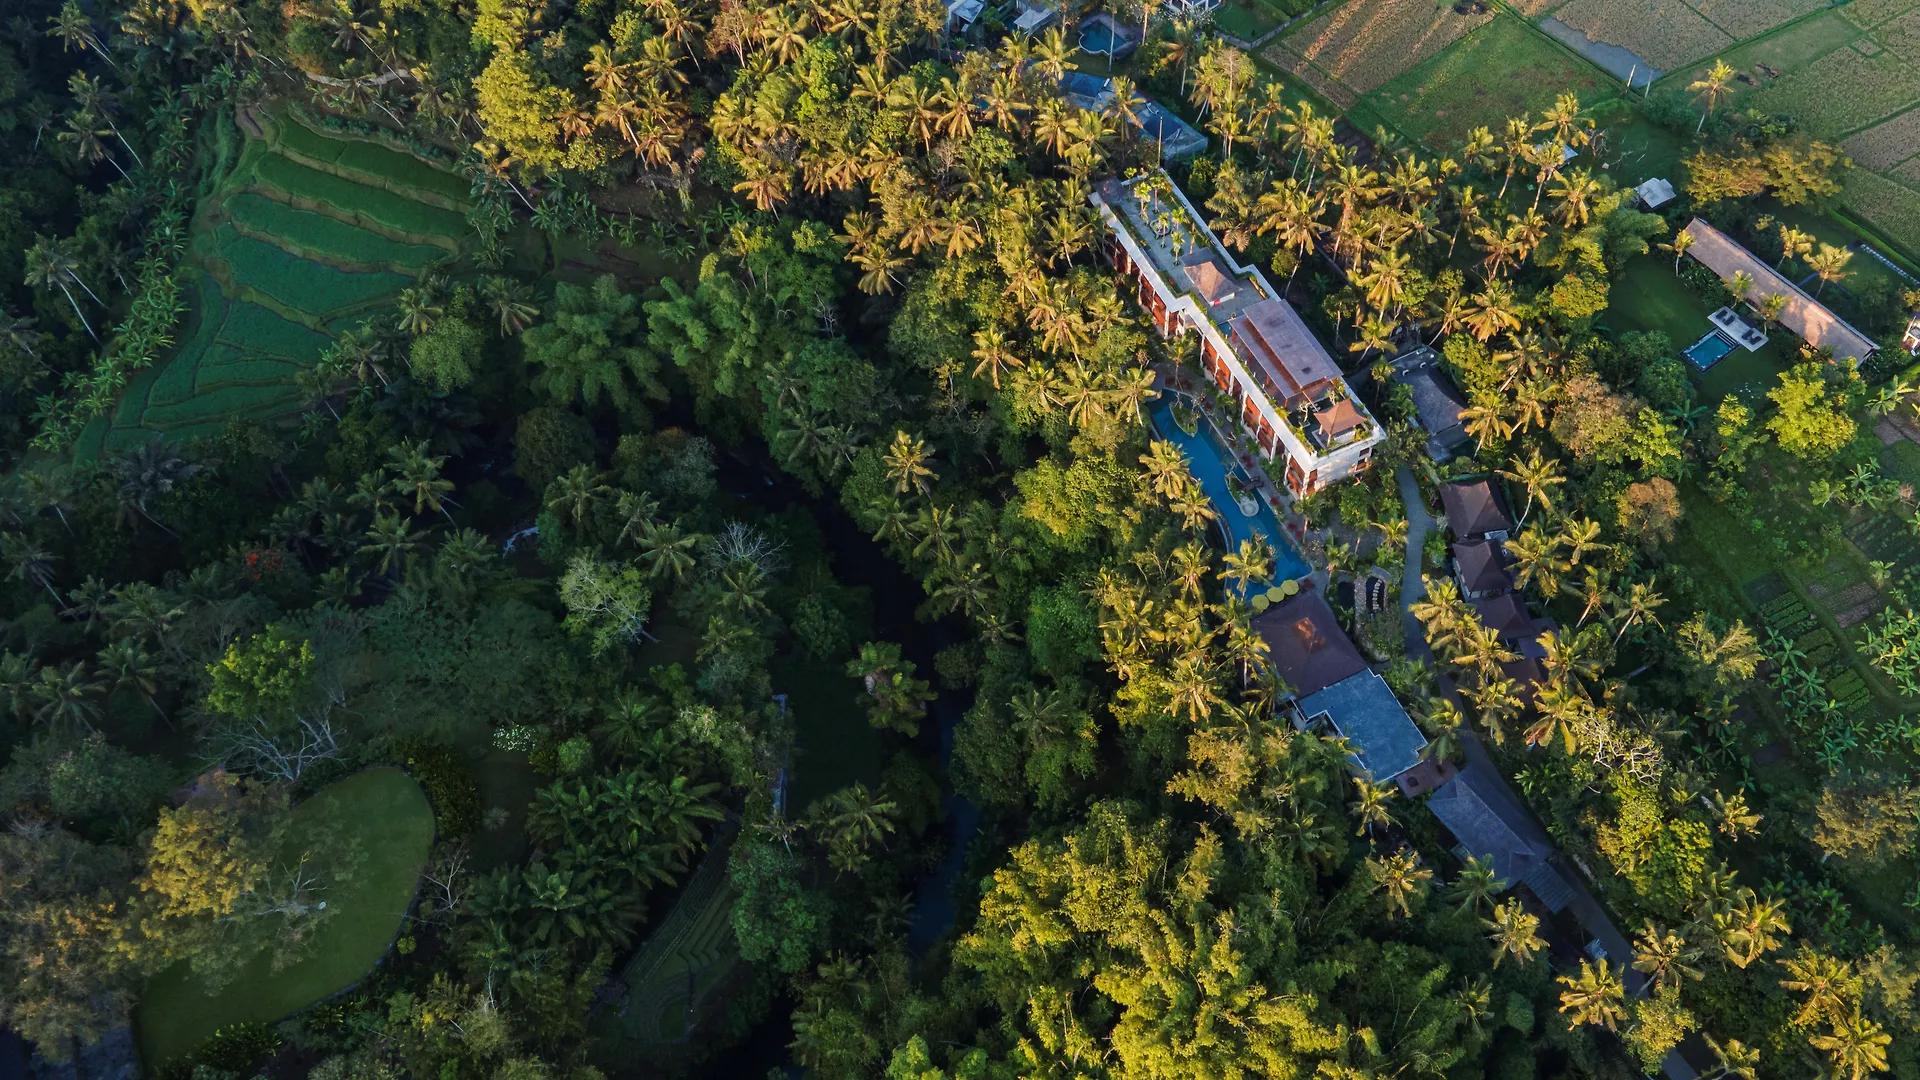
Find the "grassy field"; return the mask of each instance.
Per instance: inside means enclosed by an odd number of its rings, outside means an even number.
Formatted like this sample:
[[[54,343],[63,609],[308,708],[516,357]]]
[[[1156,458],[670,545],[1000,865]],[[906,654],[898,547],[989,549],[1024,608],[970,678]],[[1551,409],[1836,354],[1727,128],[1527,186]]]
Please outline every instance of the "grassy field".
[[[178,438],[216,435],[236,416],[273,421],[303,405],[293,377],[318,358],[330,335],[355,325],[429,270],[452,263],[468,230],[460,210],[465,182],[419,158],[381,143],[323,135],[284,118],[263,117],[268,137],[248,141],[237,164],[195,216],[186,267],[198,271],[175,352],[158,366],[135,376],[112,415],[88,426],[75,450],[82,460],[142,442],[155,432]]]
[[[1667,334],[1676,350],[1684,350],[1712,329],[1708,316],[1713,309],[1676,279],[1671,258],[1648,256],[1633,260],[1613,285],[1605,323],[1616,334],[1632,331],[1656,331]],[[1767,344],[1754,354],[1739,348],[1703,372],[1689,364],[1689,371],[1700,389],[1700,400],[1711,407],[1729,393],[1751,404],[1776,383],[1778,373],[1798,355],[1799,342],[1790,331],[1775,330]]]
[[[1364,100],[1404,131],[1440,153],[1453,148],[1476,126],[1486,125],[1497,131],[1505,118],[1531,112],[1536,116],[1562,92],[1574,91],[1589,105],[1613,95],[1617,85],[1600,70],[1567,52],[1519,19],[1502,16],[1485,24],[1439,55],[1391,80]]]
[[[275,974],[264,954],[217,994],[208,994],[183,965],[166,970],[148,983],[135,1010],[134,1021],[141,1055],[153,1065],[187,1053],[220,1027],[236,1023],[274,1021],[355,983],[385,954],[400,927],[433,838],[433,813],[419,785],[398,769],[382,768],[365,771],[334,784],[295,808],[295,844],[302,831],[330,817],[354,833],[367,859],[354,878],[329,897],[329,907],[338,912],[318,930],[316,950],[310,957]]]

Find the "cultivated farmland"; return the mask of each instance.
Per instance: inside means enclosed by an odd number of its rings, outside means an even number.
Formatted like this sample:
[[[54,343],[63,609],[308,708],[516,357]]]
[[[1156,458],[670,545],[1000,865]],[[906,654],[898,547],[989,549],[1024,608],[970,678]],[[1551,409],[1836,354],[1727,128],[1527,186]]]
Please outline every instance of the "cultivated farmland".
[[[1437,5],[1431,0],[1354,0],[1331,11],[1269,47],[1266,58],[1304,79],[1325,95],[1344,106],[1441,52],[1466,34],[1492,20],[1493,14],[1460,14],[1451,5]]]
[[[1554,17],[1587,35],[1591,40],[1623,47],[1664,72],[1732,46],[1736,39],[1680,0],[1575,0],[1554,12]]]
[[[1367,97],[1368,103],[1402,129],[1438,150],[1451,150],[1475,125],[1499,126],[1506,117],[1530,113],[1537,117],[1561,93],[1573,91],[1589,104],[1613,92],[1613,84],[1600,70],[1569,54],[1521,21],[1507,15],[1486,24],[1442,54],[1425,62]]]
[[[455,259],[466,230],[460,198],[466,186],[458,177],[392,145],[316,132],[288,118],[262,117],[266,138],[249,139],[234,168],[197,214],[183,271],[195,277],[185,296],[189,308],[173,356],[133,378],[112,415],[88,426],[77,448],[83,458],[137,443],[157,432],[179,437],[216,435],[235,416],[268,421],[297,410],[303,402],[294,377],[318,358],[330,335],[354,326],[424,274]]]

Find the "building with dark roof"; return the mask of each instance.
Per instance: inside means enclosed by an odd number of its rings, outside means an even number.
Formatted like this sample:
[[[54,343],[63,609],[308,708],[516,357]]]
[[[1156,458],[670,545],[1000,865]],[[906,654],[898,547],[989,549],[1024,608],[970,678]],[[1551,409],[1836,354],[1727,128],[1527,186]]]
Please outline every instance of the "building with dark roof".
[[[1480,764],[1470,764],[1428,797],[1426,805],[1459,842],[1455,852],[1464,860],[1468,855],[1490,863],[1496,875],[1510,887],[1524,883],[1549,910],[1557,914],[1573,899],[1573,888],[1551,864],[1555,849],[1523,808],[1512,802]]]
[[[1278,603],[1252,618],[1249,626],[1269,645],[1269,659],[1280,676],[1296,695],[1310,695],[1367,669],[1367,665],[1359,650],[1338,625],[1334,612],[1319,592],[1308,589]]]
[[[1391,381],[1407,387],[1414,406],[1416,423],[1428,434],[1427,449],[1429,457],[1442,462],[1450,460],[1471,440],[1460,421],[1467,402],[1452,380],[1439,364],[1439,356],[1430,348],[1423,346],[1393,360]]]
[[[1469,540],[1491,537],[1504,538],[1515,526],[1512,518],[1499,494],[1486,479],[1449,483],[1441,486],[1440,495],[1449,526],[1459,540]]]
[[[1557,623],[1550,618],[1534,616],[1518,594],[1509,592],[1472,601],[1471,605],[1482,624],[1498,633],[1503,646],[1523,656],[1538,660],[1544,658],[1545,650],[1539,640],[1541,636],[1557,629]]]
[[[1511,589],[1515,583],[1508,570],[1502,542],[1495,540],[1473,540],[1454,544],[1452,550],[1456,565],[1456,576],[1463,596],[1470,600],[1494,595]]]
[[[1377,783],[1388,783],[1419,764],[1428,741],[1406,712],[1383,679],[1372,670],[1364,670],[1296,701],[1297,725],[1311,729],[1325,724],[1354,746],[1353,765]]]

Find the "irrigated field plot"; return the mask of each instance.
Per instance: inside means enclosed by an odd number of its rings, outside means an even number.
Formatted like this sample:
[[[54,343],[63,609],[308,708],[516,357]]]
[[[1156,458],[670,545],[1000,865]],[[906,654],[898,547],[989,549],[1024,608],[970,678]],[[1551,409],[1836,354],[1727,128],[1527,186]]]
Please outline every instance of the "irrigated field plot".
[[[1843,205],[1857,213],[1910,253],[1920,253],[1920,192],[1872,172],[1856,170],[1847,176]],[[1916,184],[1920,184],[1920,177],[1915,177]]]
[[[1587,35],[1591,40],[1623,47],[1661,71],[1669,71],[1732,46],[1736,39],[1681,0],[1575,0],[1554,12],[1554,17]]]
[[[1920,153],[1920,107],[1879,123],[1847,138],[1841,145],[1859,167],[1876,171],[1887,171]]]
[[[1690,0],[1691,6],[1713,23],[1736,39],[1750,38],[1808,13],[1828,6],[1827,0]]]
[[[1887,50],[1865,57],[1856,48],[1838,49],[1786,75],[1752,96],[1753,107],[1791,115],[1816,136],[1836,140],[1920,100],[1920,67]]]
[[[1478,15],[1457,13],[1451,5],[1428,0],[1352,0],[1275,42],[1266,52],[1267,59],[1299,76],[1331,99],[1344,106],[1437,54],[1493,17],[1490,12]]]
[[[456,197],[465,190],[458,178],[386,145],[324,136],[292,122],[268,118],[269,138],[249,142],[233,172],[196,215],[187,265],[202,271],[186,298],[190,309],[173,356],[131,380],[116,409],[83,432],[77,452],[84,458],[142,442],[156,432],[179,438],[215,435],[235,416],[268,421],[299,409],[303,403],[294,377],[318,358],[330,334],[382,308],[430,267],[452,260],[467,229]],[[297,162],[274,148],[282,145],[302,159]]]
[[[1846,18],[1862,28],[1871,28],[1893,17],[1917,7],[1916,0],[1852,0],[1840,9]]]
[[[1450,151],[1477,125],[1498,128],[1505,118],[1531,112],[1536,118],[1561,93],[1573,91],[1589,104],[1614,92],[1612,82],[1596,68],[1572,56],[1521,21],[1511,17],[1498,18],[1470,34],[1451,49],[1408,72],[1368,96],[1367,101],[1403,129],[1437,151]]]

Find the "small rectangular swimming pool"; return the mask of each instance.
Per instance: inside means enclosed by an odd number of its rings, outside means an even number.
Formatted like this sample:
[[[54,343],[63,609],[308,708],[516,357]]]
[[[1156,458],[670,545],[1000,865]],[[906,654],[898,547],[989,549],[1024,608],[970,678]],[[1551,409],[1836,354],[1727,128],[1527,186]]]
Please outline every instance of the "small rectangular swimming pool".
[[[1693,345],[1685,350],[1685,355],[1701,370],[1708,369],[1732,352],[1736,346],[1717,330],[1709,332]]]

